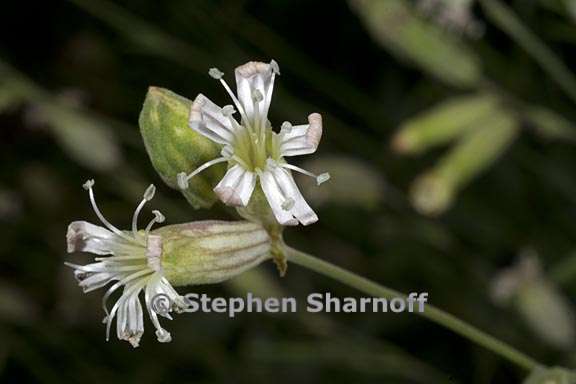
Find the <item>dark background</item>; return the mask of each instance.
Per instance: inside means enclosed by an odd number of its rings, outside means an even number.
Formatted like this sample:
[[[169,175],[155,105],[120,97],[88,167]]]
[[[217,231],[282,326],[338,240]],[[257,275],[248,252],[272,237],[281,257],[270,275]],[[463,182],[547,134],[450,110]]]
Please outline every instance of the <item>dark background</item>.
[[[114,338],[105,342],[100,301],[103,291],[82,295],[64,261],[87,263],[91,255],[66,255],[65,230],[71,220],[96,220],[81,183],[95,177],[98,203],[112,223],[127,229],[135,206],[149,182],[159,186],[153,206],[166,214],[168,223],[231,217],[219,204],[209,211],[194,211],[180,194],[164,185],[151,166],[137,129],[138,115],[149,85],[164,87],[191,99],[200,91],[220,105],[229,103],[219,84],[206,75],[209,67],[220,67],[232,82],[233,68],[249,60],[278,61],[282,74],[277,80],[270,116],[272,122],[302,121],[313,111],[324,115],[324,135],[317,155],[294,159],[297,165],[332,172],[332,180],[317,189],[301,179],[302,190],[321,218],[311,227],[288,228],[287,243],[400,291],[429,291],[431,302],[511,344],[545,364],[575,367],[576,330],[572,315],[576,285],[576,216],[575,83],[576,11],[568,0],[479,1],[471,3],[470,16],[459,28],[414,3],[392,0],[355,2],[311,0],[241,1],[131,0],[5,1],[0,5],[0,381],[8,383],[156,383],[160,382],[231,383],[353,382],[358,383],[521,383],[525,373],[497,356],[428,321],[411,314],[242,314],[233,319],[213,314],[184,314],[165,325],[175,338],[171,344],[157,344],[149,326],[138,350]],[[488,133],[485,147],[468,149],[466,159],[449,156],[460,138],[410,156],[394,145],[394,134],[447,100],[459,100],[480,92],[493,94],[515,125],[516,137],[491,155],[484,150],[496,146]],[[354,290],[293,265],[285,278],[279,278],[271,262],[230,282],[215,286],[180,288],[181,292],[205,292],[215,296],[236,296],[251,290],[265,295],[294,296],[303,302],[310,292],[327,292],[344,297],[359,295]],[[419,176],[461,161],[457,187],[446,208],[430,211],[415,203]],[[506,300],[495,300],[494,290],[504,280]],[[457,77],[468,64],[474,67],[474,76]],[[540,264],[533,268],[520,268],[518,259]],[[434,191],[424,190],[419,197],[434,199]],[[448,9],[457,2],[436,1]]]

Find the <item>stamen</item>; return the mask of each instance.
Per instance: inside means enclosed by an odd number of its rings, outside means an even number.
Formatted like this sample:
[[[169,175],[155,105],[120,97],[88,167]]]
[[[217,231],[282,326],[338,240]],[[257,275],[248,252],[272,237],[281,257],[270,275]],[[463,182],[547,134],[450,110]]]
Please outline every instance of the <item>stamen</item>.
[[[213,78],[220,81],[229,95],[232,99],[236,107],[245,121],[248,122],[247,115],[241,104],[234,93],[233,93],[228,85],[223,78],[224,73],[216,68],[211,68],[209,71],[209,75]]]
[[[292,130],[293,127],[291,123],[287,121],[284,121],[281,126],[280,133],[281,134],[290,134]]]
[[[154,195],[156,190],[155,186],[152,183],[147,189],[145,192],[142,200],[137,207],[134,213],[132,221],[132,231],[134,238],[137,238],[137,223],[138,217],[142,209],[146,203],[152,199]]]
[[[291,210],[294,207],[295,201],[293,198],[289,197],[282,203],[281,207],[286,211],[287,211]]]
[[[107,314],[105,318],[107,327],[106,328],[106,341],[109,341],[109,337],[112,320],[120,307],[129,299],[133,296],[138,296],[139,292],[147,285],[147,281],[143,280],[145,281],[137,282],[132,286],[124,291],[121,296],[115,304],[110,312],[106,311]],[[152,271],[145,271],[149,273]]]
[[[270,68],[272,72],[271,76],[267,94],[265,96],[263,107],[260,119],[260,124],[265,131],[267,121],[268,111],[271,103],[271,99],[274,87],[275,76],[280,74],[280,72],[278,64],[275,60],[271,60],[270,64]]]
[[[318,186],[327,181],[330,179],[330,174],[327,172],[317,175],[313,173],[296,166],[286,163],[282,163],[284,164],[280,164],[281,167],[293,170],[294,171],[298,172],[316,179],[317,184]]]
[[[152,226],[156,223],[161,223],[165,221],[165,217],[160,211],[156,210],[152,211],[155,217],[150,221],[145,230],[145,234],[147,238]]]
[[[211,77],[218,80],[222,78],[224,74],[224,73],[217,68],[213,67],[214,68],[210,68],[208,72]]]
[[[88,190],[89,194],[90,201],[94,211],[101,222],[111,231],[117,235],[128,241],[136,243],[140,245],[140,243],[135,239],[128,236],[121,231],[117,228],[112,225],[103,215],[99,209],[96,203],[94,195],[93,188],[95,182],[92,178],[83,184],[84,189]]]
[[[145,275],[154,273],[155,272],[147,268],[140,271],[136,272],[130,275],[119,281],[110,287],[105,294],[102,299],[102,306],[106,315],[103,321],[110,323],[111,319],[111,314],[106,305],[109,298],[117,289],[123,286],[127,283],[137,278],[143,277]],[[109,332],[107,332],[107,341],[109,338]]]
[[[257,89],[254,89],[252,92],[252,98],[254,102],[258,102],[258,103],[262,101],[264,97],[261,92]]]
[[[278,63],[274,60],[271,60],[270,62],[270,66],[274,74],[279,75],[280,75],[280,71]]]
[[[189,180],[207,168],[211,166],[219,163],[228,161],[229,159],[225,157],[221,157],[212,160],[205,163],[199,167],[194,171],[187,176],[183,171],[177,175],[177,182],[180,189],[185,190],[189,187]]]
[[[261,92],[256,89],[252,89],[253,113],[253,121],[255,125],[253,135],[255,142],[258,143],[259,138],[264,142],[263,136],[264,130],[260,118],[261,113],[260,109],[261,105],[261,101],[263,100],[263,96]]]
[[[235,113],[236,111],[232,105],[224,105],[226,106],[222,107],[222,113],[224,116],[229,117]]]

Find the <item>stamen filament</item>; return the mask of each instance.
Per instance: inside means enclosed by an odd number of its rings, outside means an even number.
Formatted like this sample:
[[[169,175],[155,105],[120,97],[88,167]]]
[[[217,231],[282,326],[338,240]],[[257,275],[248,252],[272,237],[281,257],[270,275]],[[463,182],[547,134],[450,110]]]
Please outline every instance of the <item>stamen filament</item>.
[[[303,174],[313,178],[316,179],[317,185],[319,185],[326,181],[330,180],[330,174],[326,172],[318,175],[306,170],[288,163],[279,164],[281,167],[289,169]]]
[[[145,230],[145,234],[146,238],[147,238],[152,227],[155,223],[162,223],[165,219],[164,215],[162,215],[159,211],[155,210],[153,212],[155,216],[149,223],[146,227]]]
[[[135,243],[140,244],[136,239],[132,238],[125,234],[117,228],[112,225],[103,215],[99,209],[96,203],[92,186],[95,183],[91,180],[84,184],[85,188],[88,189],[90,201],[94,211],[101,222],[111,231],[124,239]]]
[[[205,163],[188,175],[183,172],[178,174],[177,177],[178,186],[184,190],[188,188],[188,184],[189,180],[204,170],[208,168],[213,165],[220,163],[225,162],[229,160],[229,158],[223,157],[218,158],[214,159]]]
[[[132,224],[132,231],[134,238],[137,238],[138,234],[137,225],[138,216],[140,212],[146,203],[147,201],[146,199],[142,199],[142,200],[137,207],[133,215]]]
[[[223,78],[219,78],[221,79],[218,79],[232,99],[235,105],[242,117],[245,122],[245,124],[249,126],[248,119],[247,115],[243,107],[240,102],[236,96],[231,90],[227,83],[226,82]]]

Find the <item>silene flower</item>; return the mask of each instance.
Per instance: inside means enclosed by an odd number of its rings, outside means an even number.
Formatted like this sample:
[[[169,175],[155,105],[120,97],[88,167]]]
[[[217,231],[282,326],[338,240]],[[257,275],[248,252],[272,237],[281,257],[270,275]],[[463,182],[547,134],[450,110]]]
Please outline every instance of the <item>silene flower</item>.
[[[131,231],[122,231],[111,224],[102,214],[95,201],[93,189],[94,181],[90,180],[83,185],[88,191],[92,206],[103,226],[94,225],[85,221],[75,221],[69,225],[67,235],[67,249],[69,253],[79,251],[92,253],[104,257],[96,257],[94,263],[83,265],[64,263],[74,269],[74,275],[85,293],[110,285],[102,300],[102,305],[106,315],[103,321],[106,325],[106,337],[108,341],[112,323],[116,319],[117,339],[129,341],[132,346],[137,347],[144,332],[144,310],[140,297],[143,292],[143,303],[156,330],[156,336],[159,342],[171,342],[171,334],[160,325],[159,316],[172,319],[170,312],[180,313],[187,308],[187,300],[177,292],[172,285],[186,285],[216,283],[226,280],[255,266],[270,257],[270,240],[268,234],[259,224],[244,222],[204,221],[166,226],[152,231],[153,224],[165,221],[160,211],[153,211],[154,217],[142,231],[137,229],[138,217],[145,204],[153,198],[155,186],[149,186],[133,215]],[[121,294],[110,310],[107,303],[114,293],[120,290]]]
[[[237,97],[223,79],[223,73],[214,67],[208,73],[214,78],[220,81],[230,96],[234,105],[227,105],[221,108],[200,93],[194,101],[191,108],[189,124],[192,129],[213,141],[223,146],[220,157],[207,162],[189,174],[183,173],[178,174],[178,184],[181,189],[186,189],[191,178],[212,165],[224,162],[228,163],[227,173],[213,190],[225,204],[232,206],[245,207],[249,202],[256,185],[260,185],[277,221],[283,225],[311,224],[317,221],[318,217],[304,199],[292,176],[291,171],[296,171],[315,178],[318,185],[329,179],[329,173],[317,175],[286,162],[285,157],[310,154],[315,152],[322,135],[322,116],[315,112],[308,116],[308,124],[294,125],[288,122],[283,123],[279,132],[274,132],[268,118],[268,113],[273,91],[275,76],[279,74],[279,66],[274,60],[268,64],[260,62],[249,62],[235,69]],[[238,111],[239,119],[233,117]]]

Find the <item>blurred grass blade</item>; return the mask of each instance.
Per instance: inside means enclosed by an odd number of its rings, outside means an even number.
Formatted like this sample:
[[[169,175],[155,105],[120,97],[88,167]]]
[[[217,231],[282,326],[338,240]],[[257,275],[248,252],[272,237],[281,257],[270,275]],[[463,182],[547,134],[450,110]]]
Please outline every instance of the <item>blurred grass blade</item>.
[[[417,16],[408,3],[402,0],[350,0],[352,4],[369,31],[375,39],[400,58],[407,59],[417,65],[423,70],[444,81],[454,86],[463,87],[471,87],[477,84],[481,78],[481,70],[477,58],[457,37],[446,32],[440,27]]]
[[[200,71],[205,71],[210,65],[209,54],[196,48],[195,47],[164,32],[151,24],[142,21],[119,6],[112,2],[104,0],[67,0],[101,20],[105,21],[109,25],[120,32],[128,39],[138,46],[144,49],[149,53],[153,53],[160,56],[169,58],[192,69]]]
[[[564,140],[572,142],[576,142],[576,126],[557,113],[549,109],[540,106],[532,105],[524,111],[524,116],[529,124],[533,126],[539,135],[545,138],[559,140]]]
[[[111,131],[97,120],[75,110],[55,104],[44,104],[40,103],[30,112],[34,114],[33,119],[47,124],[51,129],[56,139],[65,151],[73,158],[81,164],[91,169],[98,171],[109,170],[117,166],[121,159],[120,147]]]
[[[448,143],[464,133],[479,120],[488,116],[497,105],[498,101],[495,96],[487,94],[477,94],[469,96],[463,96],[451,99],[431,108],[401,125],[399,130],[392,140],[392,146],[395,151],[405,154],[418,154],[438,145]]]
[[[0,75],[4,85],[8,84],[6,89],[8,97],[7,103],[29,103],[28,118],[34,123],[45,124],[52,132],[55,138],[68,155],[84,166],[97,171],[109,170],[115,167],[121,160],[121,150],[114,134],[101,122],[75,106],[67,104],[56,96],[46,91],[25,76],[4,62],[0,61]]]
[[[510,146],[519,130],[519,125],[515,118],[505,111],[501,110],[496,110],[487,118],[477,122],[473,128],[457,142],[447,155],[443,157],[435,167],[419,177],[414,183],[411,193],[412,201],[417,210],[424,214],[431,215],[440,214],[450,207],[457,192],[461,189],[472,179],[478,175],[496,161],[503,152]]]
[[[560,349],[569,350],[574,347],[576,336],[574,329],[574,313],[569,302],[553,284],[543,278],[532,280],[519,289],[516,299],[516,305],[520,313],[528,324],[541,339],[553,346]]]
[[[351,157],[339,155],[318,156],[303,163],[303,167],[316,173],[329,172],[331,176],[330,183],[325,183],[320,189],[315,181],[308,177],[300,177],[299,183],[302,187],[305,196],[316,206],[324,204],[335,204],[346,206],[360,207],[366,209],[377,209],[385,198],[386,185],[379,171],[370,163]]]
[[[497,0],[481,0],[481,3],[487,15],[492,21],[496,25],[513,39],[518,44],[531,55],[550,76],[571,99],[576,103],[576,78],[552,50],[547,47],[540,39],[525,26],[508,6]]]

